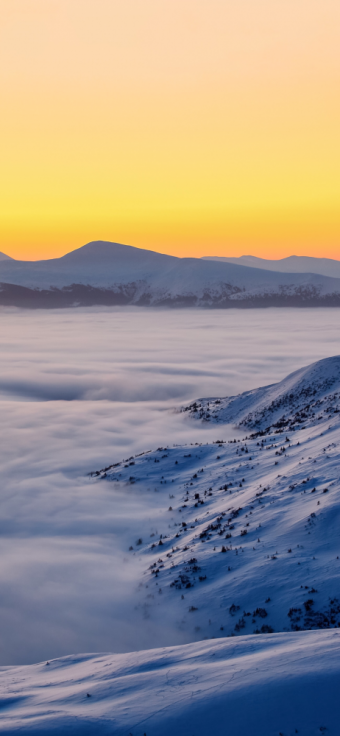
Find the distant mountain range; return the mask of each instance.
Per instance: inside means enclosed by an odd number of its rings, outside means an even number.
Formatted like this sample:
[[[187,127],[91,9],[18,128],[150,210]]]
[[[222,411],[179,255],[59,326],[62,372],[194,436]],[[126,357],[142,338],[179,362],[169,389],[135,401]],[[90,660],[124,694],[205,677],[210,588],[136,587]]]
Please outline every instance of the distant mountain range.
[[[178,258],[121,244],[102,241],[94,241],[60,258],[41,261],[18,261],[0,254],[0,305],[34,308],[105,305],[122,305],[176,307],[237,308],[280,306],[340,306],[340,262],[322,259],[290,257],[281,261],[266,261],[250,256],[244,256],[240,259],[194,258]]]
[[[299,256],[291,256],[277,260],[264,259],[253,256],[245,256],[237,258],[229,257],[207,256],[203,257],[202,260],[217,261],[223,263],[231,263],[269,271],[274,271],[282,273],[311,273],[331,277],[340,278],[340,261],[326,258],[319,258]]]

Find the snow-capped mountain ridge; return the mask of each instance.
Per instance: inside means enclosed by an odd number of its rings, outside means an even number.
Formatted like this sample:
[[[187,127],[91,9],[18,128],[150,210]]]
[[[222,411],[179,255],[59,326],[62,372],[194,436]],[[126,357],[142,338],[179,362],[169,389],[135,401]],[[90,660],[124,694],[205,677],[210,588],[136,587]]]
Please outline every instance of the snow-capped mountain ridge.
[[[120,244],[98,241],[84,246],[58,259],[32,262],[8,260],[0,261],[0,303],[31,307],[87,306],[96,304],[177,307],[201,307],[216,308],[280,306],[340,306],[340,279],[307,273],[280,273],[227,262],[223,263],[195,258],[179,258]]]

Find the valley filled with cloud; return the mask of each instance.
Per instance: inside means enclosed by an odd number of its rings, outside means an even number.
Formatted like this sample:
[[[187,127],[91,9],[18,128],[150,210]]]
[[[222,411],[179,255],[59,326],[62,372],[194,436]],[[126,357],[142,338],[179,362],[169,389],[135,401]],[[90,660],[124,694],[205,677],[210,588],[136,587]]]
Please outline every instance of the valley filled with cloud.
[[[127,308],[45,312],[2,310],[0,395],[1,413],[1,583],[0,627],[7,634],[1,639],[1,664],[30,663],[79,651],[125,651],[191,642],[197,638],[191,631],[183,630],[165,610],[161,620],[153,621],[136,609],[140,579],[146,569],[142,555],[128,553],[129,545],[154,521],[159,496],[138,491],[136,487],[97,482],[88,473],[142,452],[164,446],[204,443],[241,436],[240,430],[197,422],[177,410],[198,397],[227,396],[282,380],[288,373],[312,362],[339,353],[339,327],[335,310],[232,310],[213,314],[197,310],[181,312]]]

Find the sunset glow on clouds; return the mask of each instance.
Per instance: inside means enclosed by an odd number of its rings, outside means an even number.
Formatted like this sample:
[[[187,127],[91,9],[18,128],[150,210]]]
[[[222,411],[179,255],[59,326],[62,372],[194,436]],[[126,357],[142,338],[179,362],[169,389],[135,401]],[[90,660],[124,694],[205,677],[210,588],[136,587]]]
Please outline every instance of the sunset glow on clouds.
[[[340,258],[340,83],[340,0],[123,0],[2,0],[0,8],[1,170],[0,250],[20,259],[56,257],[93,239],[112,240],[183,256],[252,254],[276,259],[293,253]]]

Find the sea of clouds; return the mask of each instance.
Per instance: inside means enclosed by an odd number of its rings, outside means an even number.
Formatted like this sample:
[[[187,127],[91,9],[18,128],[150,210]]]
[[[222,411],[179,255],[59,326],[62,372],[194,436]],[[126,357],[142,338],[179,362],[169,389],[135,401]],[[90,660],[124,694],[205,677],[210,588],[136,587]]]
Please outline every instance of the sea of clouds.
[[[76,652],[124,651],[176,643],[186,640],[164,620],[161,625],[139,619],[135,611],[136,590],[146,563],[126,553],[132,540],[138,537],[158,499],[133,488],[116,488],[111,484],[92,480],[87,473],[135,454],[161,445],[211,441],[221,434],[227,439],[235,434],[233,428],[217,429],[194,422],[176,408],[197,397],[230,395],[280,380],[290,372],[316,360],[340,353],[340,324],[338,310],[182,310],[174,311],[126,308],[41,311],[1,310],[0,328],[0,433],[1,471],[0,498],[0,664],[28,663]]]

